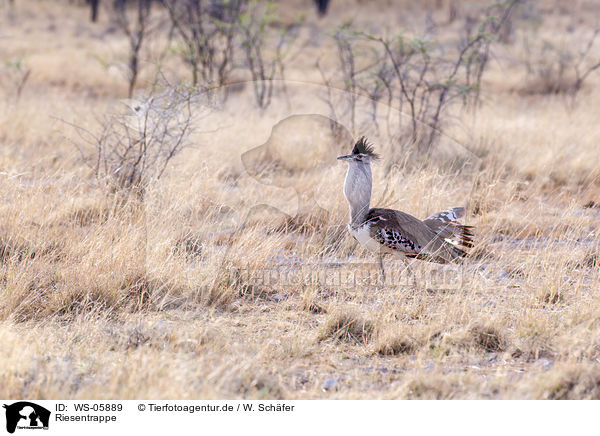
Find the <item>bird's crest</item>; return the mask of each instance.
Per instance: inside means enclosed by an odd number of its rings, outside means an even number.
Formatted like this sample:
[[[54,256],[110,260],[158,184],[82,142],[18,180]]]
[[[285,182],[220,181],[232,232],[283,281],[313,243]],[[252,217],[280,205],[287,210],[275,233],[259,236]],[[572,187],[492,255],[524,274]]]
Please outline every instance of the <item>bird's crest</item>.
[[[352,153],[354,155],[368,156],[372,160],[376,160],[380,157],[375,153],[372,145],[368,143],[366,137],[362,136],[356,143],[353,148]]]

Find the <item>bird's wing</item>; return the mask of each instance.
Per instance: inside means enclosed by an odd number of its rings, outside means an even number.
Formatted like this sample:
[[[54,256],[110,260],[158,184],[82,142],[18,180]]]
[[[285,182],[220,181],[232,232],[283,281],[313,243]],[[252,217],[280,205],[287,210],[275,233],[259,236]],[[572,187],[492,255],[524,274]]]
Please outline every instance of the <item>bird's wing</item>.
[[[438,262],[448,262],[464,255],[464,253],[442,239],[428,226],[422,221],[406,213],[389,209],[374,208],[370,210],[367,219],[371,224],[370,229],[371,237],[393,251],[399,251],[410,257],[417,257]]]
[[[465,207],[457,207],[444,211],[436,213],[422,221],[427,224],[429,222],[433,223],[434,222],[442,224],[450,222],[455,221],[461,218],[465,215]]]
[[[435,237],[435,233],[420,221],[416,218],[406,213],[389,209],[374,208],[370,210],[367,219],[370,223],[371,235],[389,248],[407,252],[418,253]]]

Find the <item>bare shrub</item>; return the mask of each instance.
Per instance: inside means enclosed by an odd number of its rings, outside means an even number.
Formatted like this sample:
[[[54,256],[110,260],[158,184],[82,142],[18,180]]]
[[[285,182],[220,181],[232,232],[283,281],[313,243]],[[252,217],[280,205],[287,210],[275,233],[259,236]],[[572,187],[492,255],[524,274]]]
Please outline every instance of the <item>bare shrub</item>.
[[[155,30],[155,26],[151,22],[150,18],[151,12],[151,0],[137,0],[135,3],[135,10],[130,12],[124,1],[115,1],[112,10],[113,20],[121,31],[125,34],[128,40],[129,49],[128,60],[128,96],[131,97],[136,84],[139,73],[140,65],[140,57],[143,44],[150,34]],[[131,15],[134,15],[133,20]]]
[[[472,17],[464,24],[465,35],[452,43],[439,42],[429,37],[411,37],[400,34],[391,37],[375,35],[353,30],[347,24],[334,34],[340,62],[340,74],[343,87],[350,95],[350,119],[354,129],[354,105],[357,93],[367,94],[374,102],[372,118],[376,120],[376,102],[384,99],[388,106],[393,105],[399,112],[396,135],[399,141],[413,143],[420,152],[427,152],[436,141],[444,124],[448,110],[456,102],[473,105],[479,101],[481,81],[489,59],[490,46],[511,16],[510,12],[519,0],[514,0],[481,11],[474,22]],[[324,77],[325,84],[331,86],[331,79]]]
[[[85,160],[91,167],[96,177],[113,192],[117,191],[134,193],[142,197],[149,182],[160,178],[173,157],[188,145],[188,139],[193,130],[194,112],[198,107],[202,94],[194,89],[183,87],[172,88],[159,93],[152,93],[134,103],[123,112],[108,116],[100,122],[98,135],[76,126],[81,136],[91,147],[91,151],[81,150]]]
[[[31,69],[24,60],[19,58],[13,61],[7,60],[4,63],[4,70],[2,75],[3,79],[0,83],[6,86],[10,89],[14,90],[15,100],[18,102],[25,86],[30,77]]]
[[[261,108],[265,108],[270,104],[273,91],[274,79],[284,79],[284,59],[286,55],[286,49],[291,46],[297,35],[298,22],[287,24],[280,22],[275,15],[275,7],[274,3],[254,1],[250,3],[249,10],[245,13],[240,15],[238,25],[244,56],[245,66],[250,73],[253,83],[254,93],[257,105]],[[274,49],[268,50],[269,45],[273,43]]]
[[[192,68],[192,82],[195,86],[201,79],[204,84],[221,86],[226,83],[233,66],[236,30],[236,25],[244,7],[244,1],[238,0],[160,0],[168,11],[171,23],[182,43],[180,53],[184,60]]]
[[[557,44],[547,40],[542,41],[541,46],[535,47],[527,37],[524,42],[526,55],[524,62],[527,73],[527,82],[521,90],[521,94],[568,94],[575,97],[582,87],[589,75],[600,67],[600,58],[592,55],[600,31],[600,27],[595,29],[592,35],[586,42],[582,49],[571,43]]]
[[[443,47],[429,40],[418,38],[406,38],[401,35],[391,39],[369,37],[383,47],[384,51],[382,62],[389,64],[389,68],[384,68],[379,76],[386,74],[388,79],[383,82],[391,101],[396,101],[402,115],[405,107],[409,117],[409,130],[410,142],[416,145],[418,150],[426,151],[433,145],[439,134],[444,120],[444,114],[454,101],[461,98],[465,99],[479,88],[479,83],[471,73],[472,63],[489,44],[489,37],[481,30],[460,46],[457,55],[451,60],[446,59]],[[485,64],[480,62],[478,67],[481,71],[477,74],[481,77]],[[465,76],[465,80],[460,80],[461,73]],[[392,85],[396,81],[396,86]]]
[[[466,87],[473,87],[471,92],[464,95],[464,102],[475,104],[480,103],[480,98],[482,78],[490,58],[491,42],[496,41],[507,44],[514,31],[514,13],[518,6],[523,4],[525,0],[509,0],[495,3],[490,6],[482,9],[475,9],[474,16],[468,16],[463,25],[465,41],[471,41],[484,35],[483,40],[468,51],[465,61],[464,76]]]
[[[356,36],[350,31],[348,23],[334,33],[334,39],[336,43],[339,62],[343,78],[343,85],[344,89],[348,94],[350,101],[350,127],[353,132],[355,127],[356,94],[358,90],[357,77],[359,73],[356,66],[355,51],[352,42]]]

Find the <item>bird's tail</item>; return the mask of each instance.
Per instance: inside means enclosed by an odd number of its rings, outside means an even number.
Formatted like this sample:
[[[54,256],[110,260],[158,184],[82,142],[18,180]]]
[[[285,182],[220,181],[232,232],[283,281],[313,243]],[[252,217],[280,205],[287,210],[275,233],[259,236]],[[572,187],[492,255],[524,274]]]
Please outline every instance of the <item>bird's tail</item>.
[[[473,230],[473,226],[469,226],[456,223],[449,223],[442,228],[437,234],[441,237],[443,237],[445,241],[463,250],[467,250],[473,247],[473,241],[474,235]]]
[[[423,221],[430,229],[434,231],[439,238],[444,241],[439,247],[438,254],[447,261],[457,260],[468,255],[468,251],[473,245],[474,234],[473,232],[474,228],[471,226],[464,225],[457,222],[458,219],[464,216],[465,210],[462,206],[445,211],[436,213]]]

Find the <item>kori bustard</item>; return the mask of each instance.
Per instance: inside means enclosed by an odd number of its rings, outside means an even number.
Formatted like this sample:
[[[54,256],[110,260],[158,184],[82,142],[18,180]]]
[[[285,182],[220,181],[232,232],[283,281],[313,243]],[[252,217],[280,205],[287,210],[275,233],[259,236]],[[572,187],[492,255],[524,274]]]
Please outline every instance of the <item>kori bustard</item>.
[[[466,249],[473,246],[473,238],[472,227],[459,224],[455,221],[465,215],[465,209],[459,207],[434,214],[422,221],[406,213],[396,210],[370,207],[372,184],[371,162],[379,158],[363,136],[355,143],[351,154],[336,158],[348,162],[348,169],[344,185],[344,194],[350,207],[350,220],[348,226],[349,233],[364,247],[377,253],[379,266],[383,281],[385,283],[385,272],[382,258],[386,254],[394,254],[400,257],[413,276],[416,285],[416,279],[407,261],[407,257],[439,263],[447,263],[459,260],[467,254]]]

